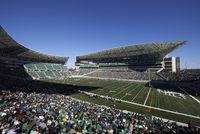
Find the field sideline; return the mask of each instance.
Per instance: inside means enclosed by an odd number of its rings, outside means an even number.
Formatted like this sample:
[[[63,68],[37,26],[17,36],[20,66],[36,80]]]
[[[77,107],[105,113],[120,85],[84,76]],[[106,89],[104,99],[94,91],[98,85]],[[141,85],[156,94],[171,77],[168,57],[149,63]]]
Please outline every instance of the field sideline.
[[[123,100],[123,102],[113,101],[102,98],[89,97],[85,94],[79,93],[72,94],[71,96],[82,100],[102,105],[113,106],[114,103],[117,108],[146,114],[150,114],[156,116],[187,123],[189,121],[199,126],[200,126],[200,104],[188,95],[181,90],[177,88],[178,89],[159,89],[148,87],[147,88],[146,83],[130,82],[126,81],[106,80],[90,79],[74,78],[70,78],[65,80],[55,80],[52,82],[67,84],[71,84],[75,85],[95,87],[94,90],[87,91],[87,89],[83,89],[87,92],[112,98],[117,99]],[[187,117],[182,115],[178,115],[161,111],[147,107],[153,107],[158,109],[162,109],[172,111],[175,113],[181,113],[193,116],[198,118]],[[126,104],[126,101],[131,102]],[[139,104],[134,106],[134,103]],[[143,106],[148,106],[146,107],[141,107]]]

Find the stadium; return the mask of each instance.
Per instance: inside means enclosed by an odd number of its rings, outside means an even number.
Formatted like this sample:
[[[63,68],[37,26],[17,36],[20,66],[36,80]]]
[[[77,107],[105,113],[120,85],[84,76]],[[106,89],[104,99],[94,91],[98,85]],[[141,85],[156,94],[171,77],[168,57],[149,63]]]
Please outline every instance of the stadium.
[[[14,124],[19,133],[29,133],[34,130],[44,134],[55,133],[107,133],[111,134],[140,133],[200,133],[200,72],[199,70],[180,70],[180,57],[168,57],[167,55],[180,47],[184,47],[185,41],[166,42],[154,43],[148,43],[104,50],[84,55],[77,56],[75,64],[76,69],[70,69],[64,64],[68,61],[68,57],[53,56],[40,53],[29,49],[17,42],[0,26],[0,103],[0,132],[12,129],[11,124]]]

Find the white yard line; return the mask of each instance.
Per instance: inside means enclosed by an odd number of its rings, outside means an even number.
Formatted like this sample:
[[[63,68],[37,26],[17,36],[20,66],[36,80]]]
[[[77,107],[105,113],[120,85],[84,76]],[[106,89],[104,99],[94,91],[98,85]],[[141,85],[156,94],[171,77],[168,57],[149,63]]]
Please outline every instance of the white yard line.
[[[138,95],[144,88],[144,86],[134,97],[131,101],[135,101],[134,100]]]
[[[110,93],[110,90],[105,93],[101,95],[105,96]]]
[[[133,91],[138,87],[141,85],[139,83],[136,87],[135,85],[135,88],[134,88],[127,93],[129,94]],[[125,98],[127,95],[125,94],[126,95],[122,96],[123,97],[119,99],[121,99]]]
[[[121,99],[125,98],[127,95],[126,94],[119,99]]]
[[[125,98],[126,97],[128,93],[125,94],[125,95],[120,98],[121,99]]]
[[[139,85],[135,86],[136,87],[127,93],[130,93],[136,89],[140,86],[142,85],[138,84]]]
[[[188,95],[193,99],[199,103],[200,103],[200,101],[198,99],[191,95],[183,89],[181,87],[177,87],[180,89]]]
[[[197,119],[200,119],[200,117],[198,116],[191,115],[183,113],[173,111],[160,108],[158,108],[154,107],[141,104],[128,101],[118,99],[114,98],[111,98],[117,100],[117,101],[121,101],[122,102],[131,104],[144,107],[157,110],[165,112],[174,114],[179,115],[185,116]],[[96,95],[102,98],[108,99],[106,98],[108,97],[100,95],[88,92],[84,91],[81,92],[83,92],[90,95]]]
[[[151,89],[152,88],[150,88],[148,93],[144,102],[144,104],[145,106],[148,99]]]
[[[129,83],[128,86],[119,92],[113,95],[112,97],[113,97],[119,94],[130,87],[131,85],[132,87],[132,83]]]
[[[119,89],[126,87],[126,85],[124,85],[117,88],[116,86],[116,89],[113,90],[117,91]],[[108,88],[109,91],[101,95],[105,95],[104,96],[110,93],[110,90]],[[111,85],[107,86],[110,88],[111,86],[113,89],[113,86]]]

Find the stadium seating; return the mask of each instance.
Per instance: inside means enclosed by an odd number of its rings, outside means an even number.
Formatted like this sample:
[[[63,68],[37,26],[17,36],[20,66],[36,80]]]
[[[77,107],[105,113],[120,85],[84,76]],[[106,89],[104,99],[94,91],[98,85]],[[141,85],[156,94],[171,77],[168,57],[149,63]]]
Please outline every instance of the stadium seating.
[[[103,78],[116,79],[120,79],[135,80],[149,80],[149,73],[139,72],[134,71],[130,70],[110,70],[106,69],[104,70],[99,70],[94,72],[87,75],[86,76]],[[159,79],[159,77],[154,73],[153,72],[150,76],[150,79]]]
[[[200,79],[200,72],[181,72],[183,71],[175,73],[165,72],[160,72],[159,75],[160,75],[166,79],[166,80],[171,81],[195,81]]]
[[[33,79],[63,79],[69,76],[69,73],[67,67],[64,66],[59,64],[53,64],[43,63],[39,63],[37,64],[25,64],[24,67],[27,72],[30,76],[32,76]]]
[[[26,79],[30,78],[28,74],[24,71],[24,69],[22,65],[16,61],[12,61],[6,60],[0,58],[0,75],[4,75],[12,77],[16,77]]]
[[[72,76],[81,76],[86,75],[93,72],[97,70],[97,69],[92,68],[94,69],[87,69],[83,68],[85,69],[74,70],[70,70],[69,72],[71,75]]]
[[[34,73],[38,74],[36,75],[39,76],[41,78],[46,78],[47,77],[45,72],[43,71],[40,72],[40,71]],[[36,78],[37,78],[37,77],[36,76]]]
[[[100,69],[97,71],[92,71],[88,69],[82,69],[81,71],[77,72],[81,75],[85,74],[85,76],[101,78],[118,79],[136,80],[159,80],[176,81],[193,81],[200,80],[200,72],[179,72],[175,73],[165,72],[160,72],[158,73],[153,71],[152,70],[150,74],[147,72],[139,72],[127,69],[109,69],[105,68],[107,69]],[[90,73],[89,73],[90,71],[92,72]],[[75,75],[74,73],[73,75]],[[90,74],[87,74],[88,73]]]
[[[96,64],[82,64],[81,63],[80,68],[98,68],[100,66]]]

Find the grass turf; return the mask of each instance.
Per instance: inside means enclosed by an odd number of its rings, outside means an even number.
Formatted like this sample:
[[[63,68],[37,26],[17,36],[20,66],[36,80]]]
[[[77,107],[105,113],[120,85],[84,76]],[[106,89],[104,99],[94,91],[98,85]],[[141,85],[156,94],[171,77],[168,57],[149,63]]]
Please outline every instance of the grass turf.
[[[97,87],[99,88],[93,88],[95,89],[88,92],[90,92],[101,95],[108,96],[115,98],[137,103],[142,104],[144,104],[145,100],[150,89],[151,88],[144,86],[147,84],[145,83],[129,82],[125,81],[107,80],[88,79],[76,78],[69,78],[71,79],[61,80],[54,80],[53,82],[66,84],[70,84],[84,86]],[[163,94],[158,92],[156,88],[152,88],[152,89],[147,100],[146,105],[164,109],[179,112],[196,116],[200,116],[200,104],[195,101],[190,97],[184,93],[185,99]],[[148,108],[122,102],[115,102],[108,100],[100,98],[89,97],[86,95],[80,93],[76,93],[71,95],[71,96],[82,100],[91,102],[97,104],[109,106],[113,106],[113,104],[115,104],[117,108],[145,114],[149,114],[173,120],[188,123],[186,122],[190,121],[194,124],[200,126],[200,119],[197,119],[180,115],[165,112]],[[177,89],[159,89],[163,91],[168,91],[168,90],[183,93],[183,92]],[[84,89],[82,90],[86,90],[88,89]]]

